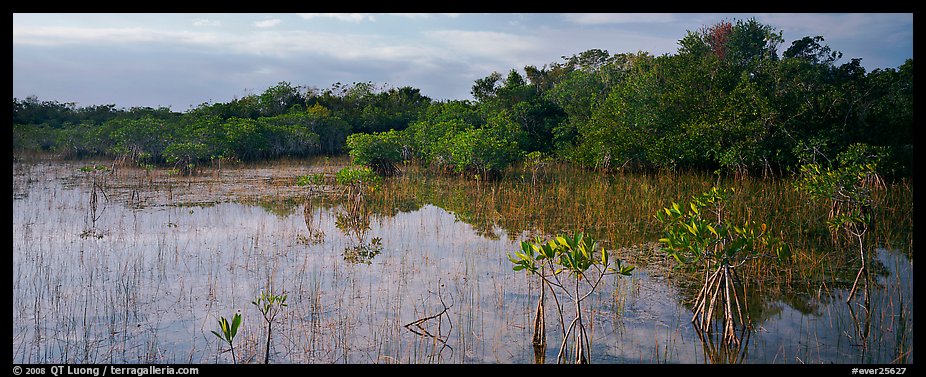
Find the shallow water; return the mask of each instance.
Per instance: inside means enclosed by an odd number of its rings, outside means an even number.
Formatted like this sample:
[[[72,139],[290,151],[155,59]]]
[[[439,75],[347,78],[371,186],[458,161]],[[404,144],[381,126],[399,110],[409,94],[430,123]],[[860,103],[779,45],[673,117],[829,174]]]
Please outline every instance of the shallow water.
[[[93,175],[78,170],[87,163],[14,163],[13,199],[13,363],[231,363],[233,357],[210,331],[218,329],[217,318],[240,312],[244,319],[234,346],[238,362],[262,363],[267,330],[259,312],[251,303],[264,289],[287,294],[289,305],[274,324],[270,360],[277,363],[534,363],[530,329],[539,283],[512,269],[507,257],[527,235],[509,235],[499,228],[490,239],[442,208],[424,202],[394,216],[372,215],[366,231],[350,231],[336,225],[344,207],[313,202],[308,208],[298,204],[275,209],[229,201],[229,190],[273,195],[274,190],[299,191],[286,180],[316,168],[298,169],[281,178],[271,169],[249,169],[236,189],[235,179],[220,177],[218,184],[180,178],[167,186],[162,179],[146,180],[141,170],[126,178],[107,178],[96,209],[90,209]],[[723,350],[701,340],[693,328],[681,294],[658,263],[636,269],[631,277],[610,277],[584,305],[591,310],[592,363],[698,363],[721,362],[766,363],[913,363],[913,263],[903,254],[879,248],[876,259],[885,267],[872,290],[870,315],[858,299],[846,305],[845,290],[820,286],[818,292],[763,302],[754,329],[738,350]],[[547,362],[554,362],[562,333],[549,301]]]

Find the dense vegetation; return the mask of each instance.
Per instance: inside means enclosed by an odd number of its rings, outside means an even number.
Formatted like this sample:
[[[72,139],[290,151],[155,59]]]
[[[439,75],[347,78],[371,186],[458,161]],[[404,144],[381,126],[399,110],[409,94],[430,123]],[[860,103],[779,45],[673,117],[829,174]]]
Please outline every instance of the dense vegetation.
[[[190,170],[214,160],[246,160],[342,153],[347,149],[357,163],[367,165],[382,174],[393,174],[400,162],[414,160],[438,170],[484,176],[497,174],[518,161],[541,161],[550,156],[592,169],[692,169],[743,174],[792,173],[800,166],[866,144],[879,152],[881,174],[886,177],[910,175],[913,152],[913,62],[911,58],[898,68],[866,71],[857,58],[838,64],[843,54],[830,50],[821,36],[800,38],[784,48],[780,31],[751,19],[720,23],[685,34],[675,55],[654,56],[645,52],[611,54],[603,50],[589,50],[540,67],[513,69],[506,75],[495,72],[475,81],[471,91],[474,101],[433,101],[412,87],[378,88],[371,83],[337,84],[326,90],[300,87],[282,82],[261,93],[222,103],[206,103],[179,114],[166,108],[117,109],[114,105],[82,107],[34,98],[13,99],[13,150],[52,150],[69,157],[101,155],[130,159],[141,164],[167,164]]]

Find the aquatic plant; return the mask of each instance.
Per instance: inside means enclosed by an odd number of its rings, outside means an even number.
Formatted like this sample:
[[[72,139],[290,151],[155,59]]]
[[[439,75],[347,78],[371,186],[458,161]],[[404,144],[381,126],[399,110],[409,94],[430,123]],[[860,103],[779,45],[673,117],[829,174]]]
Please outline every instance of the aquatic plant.
[[[860,268],[847,298],[847,302],[851,301],[858,287],[859,280],[864,276],[866,288],[866,304],[869,300],[869,287],[868,259],[864,247],[864,239],[872,221],[872,189],[884,186],[883,182],[877,172],[878,161],[881,159],[879,149],[862,144],[854,144],[844,152],[837,156],[837,160],[826,164],[814,162],[800,166],[800,175],[794,185],[797,190],[806,194],[813,200],[828,202],[830,207],[827,222],[835,243],[839,231],[842,230],[857,241],[861,264]]]
[[[515,251],[515,257],[509,256],[509,260],[514,264],[513,271],[524,271],[542,278],[541,293],[548,286],[557,288],[574,303],[575,317],[565,329],[557,360],[561,362],[566,360],[567,346],[571,334],[574,346],[574,364],[588,364],[590,344],[582,313],[582,302],[591,295],[600,284],[604,276],[611,274],[629,276],[634,267],[623,265],[621,259],[612,259],[609,252],[594,239],[579,232],[572,235],[559,235],[548,241],[544,241],[538,237],[534,242],[521,241],[521,251]],[[543,338],[543,302],[542,297],[535,317],[534,346],[545,345]],[[564,279],[559,278],[565,272],[568,277]],[[546,274],[547,268],[552,272]],[[553,290],[555,298],[557,290]]]
[[[264,363],[269,364],[270,347],[272,336],[272,326],[275,319],[282,309],[283,308],[289,306],[286,302],[287,296],[285,293],[282,295],[275,295],[262,291],[258,297],[252,304],[257,307],[267,325],[267,337]]]
[[[233,343],[234,339],[237,334],[242,318],[240,313],[236,313],[231,323],[224,317],[220,317],[218,321],[221,333],[216,331],[211,331],[214,335],[229,345],[229,351],[231,352],[234,363],[238,364],[235,356]]]
[[[705,280],[694,302],[694,315],[691,319],[698,331],[710,331],[712,319],[716,309],[723,314],[723,339],[726,344],[737,344],[735,318],[745,328],[748,324],[748,318],[744,318],[736,283],[739,278],[735,269],[751,260],[766,257],[782,261],[790,258],[790,248],[769,234],[767,225],[746,220],[740,223],[725,217],[725,207],[734,190],[714,187],[704,193],[693,197],[685,210],[676,202],[656,213],[656,218],[663,226],[664,237],[659,239],[664,251],[682,265],[702,265]],[[734,319],[734,304],[737,315]]]

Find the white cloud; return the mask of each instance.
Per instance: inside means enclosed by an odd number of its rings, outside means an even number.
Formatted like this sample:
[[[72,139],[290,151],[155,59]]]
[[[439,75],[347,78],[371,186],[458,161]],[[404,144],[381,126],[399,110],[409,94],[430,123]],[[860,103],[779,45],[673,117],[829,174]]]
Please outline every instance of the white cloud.
[[[269,56],[282,58],[302,54],[315,54],[333,57],[337,59],[364,60],[410,61],[417,62],[430,61],[432,56],[441,53],[433,48],[402,42],[390,41],[381,36],[354,34],[301,31],[287,31],[266,29],[261,31],[241,34],[179,31],[162,31],[135,27],[131,28],[42,27],[16,27],[13,31],[13,47],[20,45],[45,46],[77,45],[94,46],[121,44],[136,45],[159,44],[177,47],[184,46],[194,46],[200,51],[228,52],[244,55]]]
[[[217,42],[217,36],[211,33],[182,31],[176,32],[166,32],[136,27],[128,28],[97,28],[75,27],[21,27],[13,29],[13,44],[53,46],[72,44],[103,43],[135,43],[156,42],[193,43],[198,44]]]
[[[500,60],[519,60],[519,55],[527,54],[541,50],[543,46],[542,41],[538,38],[507,33],[486,31],[446,30],[426,32],[427,37],[438,43],[448,47],[456,54],[467,55],[475,55],[487,57],[494,57]]]
[[[259,28],[270,28],[278,25],[283,21],[279,19],[266,19],[268,20],[263,20],[254,22],[254,25]]]
[[[387,13],[387,15],[403,17],[411,19],[422,18],[430,18],[432,14],[426,13]]]
[[[314,18],[320,17],[327,18],[333,18],[341,21],[354,22],[371,21],[375,21],[375,17],[371,14],[367,13],[299,13],[298,15],[304,19],[308,20]]]
[[[209,27],[214,27],[219,26],[221,25],[220,21],[200,18],[197,18],[193,20],[193,26],[202,27],[204,26]]]
[[[404,17],[412,19],[421,18],[429,18],[434,15],[438,15],[451,18],[455,18],[459,17],[462,13],[387,13],[387,15],[395,16]]]
[[[589,24],[614,24],[637,23],[664,23],[676,21],[675,17],[671,14],[665,13],[584,13],[582,14],[565,14],[564,18],[569,22],[586,25]]]
[[[862,38],[880,36],[886,30],[912,27],[913,14],[864,13],[844,14],[796,14],[774,13],[757,15],[757,20],[782,30],[787,33],[793,34],[798,38],[808,35],[812,36],[821,35],[828,40],[842,38]]]

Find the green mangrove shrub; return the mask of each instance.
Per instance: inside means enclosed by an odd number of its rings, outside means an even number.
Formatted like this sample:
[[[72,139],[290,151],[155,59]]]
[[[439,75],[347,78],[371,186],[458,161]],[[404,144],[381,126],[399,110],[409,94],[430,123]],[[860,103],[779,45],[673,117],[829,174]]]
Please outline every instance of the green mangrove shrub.
[[[211,157],[210,151],[206,145],[202,143],[190,142],[181,142],[179,143],[173,143],[167,146],[163,152],[164,157],[166,162],[175,168],[178,168],[185,175],[192,175],[195,171],[196,166],[205,161],[209,161]]]
[[[369,167],[379,174],[385,176],[391,176],[399,173],[398,165],[404,160],[404,156],[405,144],[403,140],[404,134],[394,130],[373,134],[366,134],[358,133],[348,136],[346,140],[346,145],[350,155],[354,164],[363,165]]]
[[[623,264],[620,259],[612,258],[607,250],[599,245],[593,237],[578,232],[571,236],[563,234],[546,241],[538,237],[534,242],[522,241],[520,251],[509,257],[515,271],[524,271],[541,278],[541,297],[535,319],[534,334],[534,347],[545,347],[543,316],[543,294],[545,287],[549,286],[556,299],[556,292],[560,292],[571,300],[574,305],[575,315],[569,326],[564,328],[563,340],[556,360],[564,362],[568,354],[567,345],[571,336],[574,346],[573,363],[584,364],[589,362],[590,343],[583,319],[582,302],[592,294],[606,275],[615,274],[629,276],[634,267]]]
[[[748,326],[748,312],[744,318],[738,291],[736,268],[756,258],[773,258],[781,262],[790,258],[790,250],[788,246],[769,234],[767,225],[746,220],[739,222],[726,217],[725,206],[735,190],[714,187],[708,191],[693,197],[688,206],[683,207],[676,203],[656,213],[656,218],[663,227],[664,237],[659,239],[663,250],[683,266],[700,266],[704,275],[704,282],[694,301],[694,313],[692,320],[698,331],[710,332],[712,320],[717,313],[723,317],[723,342],[732,345],[740,343],[735,333],[737,319],[745,330]]]
[[[313,173],[300,176],[295,179],[295,184],[299,186],[320,185],[325,185],[325,178],[324,174],[320,173]]]
[[[880,158],[879,149],[862,144],[855,144],[837,156],[837,160],[829,163],[812,162],[800,166],[800,173],[794,185],[797,190],[806,194],[813,200],[827,203],[830,209],[828,215],[827,224],[835,243],[840,229],[857,242],[861,262],[861,266],[847,298],[847,302],[851,301],[856,292],[860,278],[864,277],[866,286],[866,302],[869,302],[868,291],[869,280],[867,256],[864,247],[864,239],[871,223],[871,210],[873,205],[872,190],[884,185],[877,171]]]

